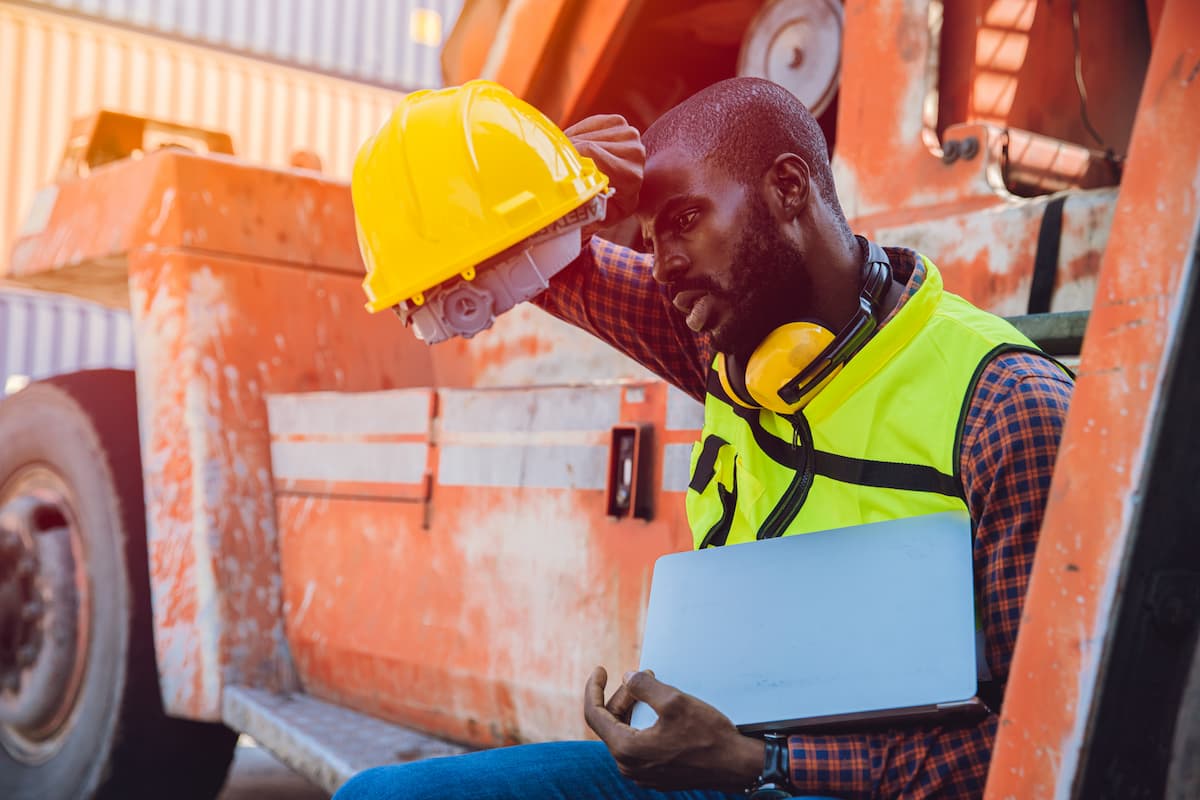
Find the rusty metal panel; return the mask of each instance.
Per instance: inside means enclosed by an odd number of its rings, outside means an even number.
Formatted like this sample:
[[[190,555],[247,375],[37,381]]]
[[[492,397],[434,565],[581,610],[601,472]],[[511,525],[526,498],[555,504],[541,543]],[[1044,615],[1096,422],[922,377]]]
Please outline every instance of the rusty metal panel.
[[[1163,383],[1181,330],[1187,283],[1195,281],[1195,249],[1200,223],[1200,138],[1178,135],[1200,126],[1200,56],[1192,38],[1200,23],[1200,6],[1189,0],[1167,0],[1131,140],[1129,164],[1120,190],[1100,277],[1025,606],[985,796],[991,800],[1081,797],[1079,779],[1094,725],[1097,691],[1126,580],[1133,532],[1147,494],[1148,452],[1158,432]]]
[[[947,211],[917,221],[860,229],[880,242],[911,247],[928,256],[938,265],[948,288],[978,305],[1004,317],[1026,314],[1040,225],[1046,208],[1055,195],[1016,200],[991,208],[965,213]],[[1064,203],[1057,279],[1051,307],[1054,312],[1090,309],[1096,285],[1098,267],[1108,241],[1109,229],[1117,198],[1116,188],[1068,192]]]
[[[279,690],[293,684],[281,609],[282,593],[266,396],[285,392],[378,390],[431,385],[433,377],[424,345],[395,333],[395,318],[363,313],[347,186],[312,174],[279,172],[237,164],[229,159],[166,152],[109,167],[77,185],[76,209],[94,207],[118,185],[136,200],[115,232],[127,271],[135,334],[155,640],[164,704],[169,713],[200,719],[220,719],[222,690],[228,682]]]
[[[456,21],[463,0],[340,0],[336,3],[311,0],[132,0],[42,0],[33,4],[53,8],[151,33],[169,36],[342,77],[406,91],[441,86],[440,46]]]
[[[75,298],[0,285],[0,395],[21,388],[26,382],[84,369],[111,368],[132,369],[134,364],[133,339],[129,314]]]
[[[31,6],[0,3],[0,75],[7,76],[0,91],[0,116],[8,122],[0,128],[0,274],[5,273],[10,248],[23,221],[37,222],[35,192],[51,180],[68,138],[71,121],[102,107],[231,133],[236,153],[250,162],[286,167],[294,150],[309,149],[322,159],[325,173],[347,177],[357,146],[384,121],[400,95],[396,92],[196,46]]]
[[[691,546],[680,494],[663,490],[662,448],[691,446],[695,429],[667,429],[668,386],[654,382],[581,386],[439,391],[433,437],[439,454],[429,509],[384,498],[280,493],[275,498],[288,641],[301,684],[312,695],[452,739],[483,745],[586,735],[578,710],[582,681],[596,663],[618,672],[635,666],[652,565],[656,556]],[[646,460],[656,513],[650,521],[608,518],[602,476],[612,424],[650,425],[654,443]],[[386,404],[389,392],[344,398],[347,412],[371,400]],[[677,400],[676,423],[695,417]]]

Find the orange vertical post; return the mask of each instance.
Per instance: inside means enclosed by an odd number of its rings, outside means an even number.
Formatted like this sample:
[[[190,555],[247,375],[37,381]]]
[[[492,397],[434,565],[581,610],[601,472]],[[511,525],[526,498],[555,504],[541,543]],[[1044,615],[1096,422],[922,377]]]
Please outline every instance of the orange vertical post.
[[[1182,325],[1183,287],[1193,280],[1194,249],[1200,221],[1200,138],[1187,133],[1200,127],[1200,50],[1193,33],[1200,28],[1200,6],[1189,0],[1168,0],[1163,12],[1132,137],[1128,165],[1119,196],[1083,352],[1077,385],[1059,456],[1016,649],[986,793],[987,800],[1073,797],[1090,736],[1096,694],[1119,598],[1132,531],[1146,477],[1148,447],[1153,441],[1163,379]]]

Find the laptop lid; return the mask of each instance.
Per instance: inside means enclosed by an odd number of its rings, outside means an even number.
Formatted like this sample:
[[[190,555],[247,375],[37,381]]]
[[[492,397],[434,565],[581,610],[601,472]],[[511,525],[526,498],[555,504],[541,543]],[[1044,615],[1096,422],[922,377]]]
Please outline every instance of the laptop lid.
[[[745,732],[865,720],[911,717],[946,709],[974,708],[977,680],[971,523],[966,512],[949,512],[663,556],[656,562],[644,630],[641,669],[652,669],[658,679],[715,706]],[[642,728],[653,724],[655,713],[641,703],[633,711],[632,726]]]

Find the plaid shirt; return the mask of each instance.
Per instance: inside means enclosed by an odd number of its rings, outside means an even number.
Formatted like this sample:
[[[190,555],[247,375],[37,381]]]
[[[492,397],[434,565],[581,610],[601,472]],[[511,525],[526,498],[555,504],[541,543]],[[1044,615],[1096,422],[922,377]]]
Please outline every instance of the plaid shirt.
[[[975,526],[974,569],[989,668],[1000,682],[1007,678],[1052,473],[1073,383],[1048,358],[1026,353],[999,354],[985,367],[969,405],[960,454],[964,490]],[[994,714],[973,725],[908,726],[842,735],[793,735],[789,740],[793,783],[800,794],[833,795],[842,798],[981,798],[998,720]],[[707,337],[694,335],[650,273],[652,258],[594,237],[581,258],[554,279],[552,288],[534,300],[541,308],[599,337],[700,401],[704,399],[706,376],[715,352]],[[926,275],[923,263],[912,250],[888,248],[895,278],[906,283],[900,306],[917,290]]]

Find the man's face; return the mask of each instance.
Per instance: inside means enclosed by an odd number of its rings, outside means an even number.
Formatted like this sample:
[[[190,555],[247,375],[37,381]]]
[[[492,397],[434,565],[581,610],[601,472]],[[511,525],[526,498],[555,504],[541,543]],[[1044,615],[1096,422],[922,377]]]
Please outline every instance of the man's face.
[[[670,299],[694,332],[710,334],[718,351],[747,355],[774,327],[804,316],[812,294],[803,252],[785,236],[757,186],[748,186],[717,168],[696,160],[675,147],[656,152],[647,162],[638,213],[644,237],[655,254],[654,278],[666,286]]]

